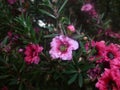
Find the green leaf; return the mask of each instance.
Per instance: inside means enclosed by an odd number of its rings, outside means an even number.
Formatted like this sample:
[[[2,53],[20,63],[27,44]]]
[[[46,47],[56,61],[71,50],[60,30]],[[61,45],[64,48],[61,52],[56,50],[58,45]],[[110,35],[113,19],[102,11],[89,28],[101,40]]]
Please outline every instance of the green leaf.
[[[79,74],[78,83],[81,88],[83,84],[83,77],[81,73]]]
[[[57,36],[59,34],[52,34],[48,35],[45,35],[44,38],[49,38]]]
[[[16,79],[10,79],[9,85],[17,85],[18,80]]]
[[[18,90],[23,90],[23,85],[24,84],[20,83],[19,88]]]
[[[7,44],[8,40],[8,37],[5,37],[1,43],[3,46]]]
[[[44,10],[40,9],[39,10],[40,12],[49,16],[55,19],[56,19],[56,17],[50,13]]]
[[[20,73],[24,71],[23,70],[25,69],[25,64],[24,62],[20,69]]]
[[[63,4],[58,11],[59,15],[60,14],[62,10],[65,6],[68,1],[69,0],[65,0]]]
[[[5,79],[9,77],[9,75],[2,75],[4,76],[0,76],[0,79]]]
[[[83,43],[80,41],[80,45],[82,50],[82,52],[86,54],[86,50]]]
[[[71,71],[65,71],[64,73],[68,74],[72,74],[78,72],[74,70],[69,70]]]
[[[77,73],[73,75],[72,78],[69,79],[68,83],[69,85],[73,83],[77,78],[78,74]]]

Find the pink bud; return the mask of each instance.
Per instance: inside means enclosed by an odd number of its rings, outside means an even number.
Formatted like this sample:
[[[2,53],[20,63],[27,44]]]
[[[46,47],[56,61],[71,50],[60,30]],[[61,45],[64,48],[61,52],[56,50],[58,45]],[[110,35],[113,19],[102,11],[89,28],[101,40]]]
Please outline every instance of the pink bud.
[[[71,31],[71,32],[75,32],[75,27],[73,25],[69,25],[68,27],[67,25],[67,29]]]
[[[85,11],[88,12],[89,11],[94,7],[90,4],[86,4],[82,6],[81,11]]]
[[[22,51],[23,53],[23,49],[21,47],[18,51],[21,53]]]

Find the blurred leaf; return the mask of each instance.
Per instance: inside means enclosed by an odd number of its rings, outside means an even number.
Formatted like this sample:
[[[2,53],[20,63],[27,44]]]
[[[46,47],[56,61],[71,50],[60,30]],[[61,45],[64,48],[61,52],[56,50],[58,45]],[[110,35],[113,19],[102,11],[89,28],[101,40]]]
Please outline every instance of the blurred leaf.
[[[59,15],[63,9],[68,1],[69,0],[65,0],[64,2],[58,11]]]
[[[55,19],[56,19],[56,17],[50,13],[42,9],[39,9],[40,12],[49,16]]]
[[[9,75],[3,75],[1,76],[0,74],[0,79],[5,79],[9,77]]]
[[[78,74],[77,73],[75,74],[69,79],[68,83],[69,85],[73,83],[77,78]]]
[[[48,35],[44,35],[44,38],[52,38],[58,35],[59,34],[52,34]]]
[[[8,37],[5,37],[1,43],[2,46],[6,45],[8,41]]]
[[[69,70],[71,71],[65,71],[64,73],[68,74],[72,74],[78,72],[74,70]]]
[[[17,85],[18,80],[16,79],[10,79],[9,85]]]
[[[86,54],[86,50],[83,43],[80,41],[80,46],[82,50],[83,53]]]
[[[18,90],[23,90],[23,85],[24,84],[20,83],[19,88]]]
[[[24,61],[20,69],[20,73],[24,71],[23,70],[25,69],[25,64]]]
[[[83,84],[83,77],[81,73],[79,74],[78,83],[81,88]]]
[[[75,39],[79,39],[85,36],[83,35],[74,35],[73,38]]]

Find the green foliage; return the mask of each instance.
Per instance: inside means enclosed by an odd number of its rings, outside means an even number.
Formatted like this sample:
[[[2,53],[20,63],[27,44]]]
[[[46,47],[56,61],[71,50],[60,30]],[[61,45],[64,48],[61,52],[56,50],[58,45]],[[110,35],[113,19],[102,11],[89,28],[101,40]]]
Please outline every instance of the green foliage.
[[[26,0],[23,3],[19,0],[14,4],[10,5],[6,0],[0,0],[0,57],[0,90],[3,86],[7,86],[11,90],[75,90],[73,89],[80,90],[96,90],[95,86],[96,80],[91,81],[88,75],[87,71],[96,67],[95,61],[99,58],[97,58],[90,63],[89,57],[97,52],[95,48],[91,48],[91,44],[89,47],[91,51],[89,52],[85,48],[86,43],[91,42],[93,39],[98,40],[102,40],[104,35],[105,35],[106,30],[112,26],[117,28],[114,29],[119,29],[120,25],[115,23],[118,23],[120,14],[118,9],[120,9],[119,0],[112,0],[108,1],[102,0],[96,0],[95,4],[96,6],[96,11],[98,8],[98,18],[94,18],[83,12],[79,10],[86,1],[87,0],[34,0],[33,2],[30,0]],[[79,42],[79,49],[73,52],[73,59],[70,61],[64,61],[60,59],[53,60],[49,54],[50,47],[50,43],[54,37],[59,35],[65,35],[69,37],[74,39]],[[43,52],[39,55],[41,59],[38,65],[33,64],[29,64],[25,63],[25,56],[24,52],[27,45],[33,43],[42,45],[44,48]],[[67,27],[70,24],[74,26],[76,31],[74,32],[69,31]],[[44,21],[45,27],[40,26],[38,20]],[[109,42],[114,40],[109,39],[104,37],[104,39]],[[98,35],[98,30],[101,29],[104,31]],[[8,32],[12,32],[12,35],[8,35]],[[24,49],[20,53],[19,49]],[[15,36],[17,36],[17,41],[15,37]],[[25,10],[24,12],[21,10]],[[83,38],[87,37],[87,39]]]

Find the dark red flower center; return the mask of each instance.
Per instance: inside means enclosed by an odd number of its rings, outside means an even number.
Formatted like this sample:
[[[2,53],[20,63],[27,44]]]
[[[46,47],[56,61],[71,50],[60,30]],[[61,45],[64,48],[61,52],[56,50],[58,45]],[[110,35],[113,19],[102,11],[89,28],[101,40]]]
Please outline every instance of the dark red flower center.
[[[117,86],[115,82],[116,81],[110,80],[107,86],[107,89],[110,90],[114,90],[112,89],[117,88]]]
[[[112,60],[113,60],[115,56],[114,55],[112,52],[108,52],[107,55],[107,57],[111,59]]]

